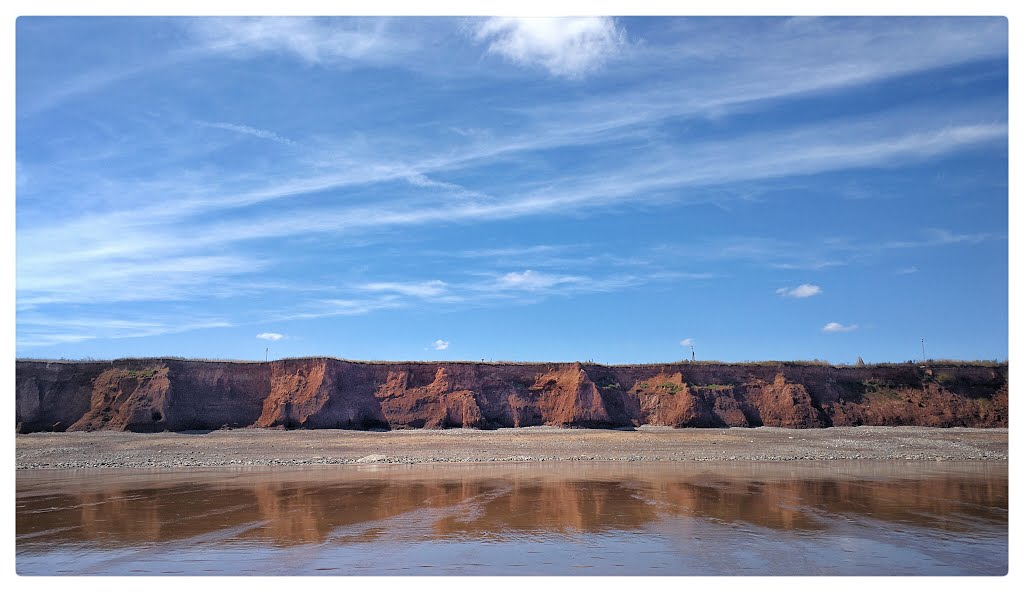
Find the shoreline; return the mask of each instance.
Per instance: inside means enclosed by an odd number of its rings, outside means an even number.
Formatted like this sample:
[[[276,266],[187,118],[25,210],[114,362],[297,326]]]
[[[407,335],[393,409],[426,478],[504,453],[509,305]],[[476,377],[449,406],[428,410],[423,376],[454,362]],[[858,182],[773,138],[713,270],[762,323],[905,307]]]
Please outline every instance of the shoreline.
[[[646,426],[633,430],[605,430],[538,426],[529,428],[422,430],[398,430],[386,431],[243,429],[190,432],[139,433],[106,431],[17,434],[16,439],[16,466],[17,470],[112,468],[288,467],[326,465],[609,461],[614,462],[694,462],[891,461],[966,461],[1008,463],[1008,428],[953,428],[864,426],[803,429],[765,427],[751,428],[673,428]]]

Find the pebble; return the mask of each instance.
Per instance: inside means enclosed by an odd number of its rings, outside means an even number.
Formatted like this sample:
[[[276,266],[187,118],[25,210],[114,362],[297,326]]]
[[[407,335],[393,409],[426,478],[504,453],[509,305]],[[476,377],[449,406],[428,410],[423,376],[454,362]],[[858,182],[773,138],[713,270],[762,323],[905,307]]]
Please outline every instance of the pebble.
[[[859,427],[799,431],[802,437],[794,441],[793,430],[778,428],[736,428],[712,433],[697,429],[676,430],[642,428],[635,432],[549,428],[544,430],[452,431],[413,431],[373,433],[338,430],[298,431],[294,432],[250,430],[212,433],[201,437],[181,434],[138,434],[114,432],[17,434],[16,439],[16,468],[41,469],[300,466],[351,464],[386,464],[587,461],[648,462],[654,461],[747,462],[882,460],[929,462],[962,461],[1003,462],[1008,461],[1007,429]],[[310,442],[317,443],[313,456]],[[279,456],[260,455],[271,451]]]
[[[384,462],[388,460],[386,456],[382,454],[371,454],[358,459],[354,462],[359,463],[377,463]]]

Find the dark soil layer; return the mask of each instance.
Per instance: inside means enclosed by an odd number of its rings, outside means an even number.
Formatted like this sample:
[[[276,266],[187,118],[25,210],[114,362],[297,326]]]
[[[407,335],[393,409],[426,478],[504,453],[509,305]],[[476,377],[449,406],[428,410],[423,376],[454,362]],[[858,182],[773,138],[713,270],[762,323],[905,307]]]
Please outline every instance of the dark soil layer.
[[[373,429],[470,427],[486,429],[548,425],[566,427],[606,428],[657,425],[677,427],[759,427],[812,428],[860,425],[954,427],[1008,427],[1008,364],[889,365],[845,367],[803,363],[718,364],[703,363],[615,366],[569,363],[354,362],[328,358],[306,358],[263,363],[202,361],[173,359],[137,359],[96,362],[18,361],[16,367],[17,432],[114,430],[144,432],[253,427]]]

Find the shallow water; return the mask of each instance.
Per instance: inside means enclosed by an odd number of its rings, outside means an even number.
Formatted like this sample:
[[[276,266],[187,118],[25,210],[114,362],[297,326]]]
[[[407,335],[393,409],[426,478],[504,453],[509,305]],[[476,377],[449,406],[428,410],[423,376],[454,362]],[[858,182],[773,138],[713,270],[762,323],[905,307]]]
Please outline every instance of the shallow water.
[[[21,575],[602,575],[1004,575],[1008,568],[1008,473],[1006,463],[952,463],[833,462],[827,463],[581,463],[457,464],[266,469],[17,471],[16,566]]]

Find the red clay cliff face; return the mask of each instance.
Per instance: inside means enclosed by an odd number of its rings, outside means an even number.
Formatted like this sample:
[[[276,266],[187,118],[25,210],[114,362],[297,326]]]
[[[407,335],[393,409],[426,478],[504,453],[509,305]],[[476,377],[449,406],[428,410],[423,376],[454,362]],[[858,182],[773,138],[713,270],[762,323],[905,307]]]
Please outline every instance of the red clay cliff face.
[[[80,430],[178,431],[246,427],[377,429],[470,427],[486,429],[540,425],[609,428],[649,424],[679,427],[745,427],[768,426],[800,428],[858,425],[894,425],[1008,427],[1008,365],[963,365],[922,368],[914,365],[843,367],[794,363],[750,364],[684,364],[613,366],[581,364],[369,363],[318,358],[256,363],[142,359],[105,362],[16,362],[16,419],[18,432]]]
[[[171,390],[167,367],[138,370],[112,368],[103,372],[94,380],[89,411],[68,428],[71,430],[86,430],[109,429],[135,431],[152,431],[162,420],[168,406]]]
[[[375,390],[375,398],[380,401],[381,410],[389,425],[400,425],[413,428],[486,427],[483,414],[473,391],[464,387],[467,382],[473,382],[475,377],[466,375],[465,369],[452,369],[445,367],[438,367],[427,383],[424,373],[406,369],[389,371],[384,382]]]

